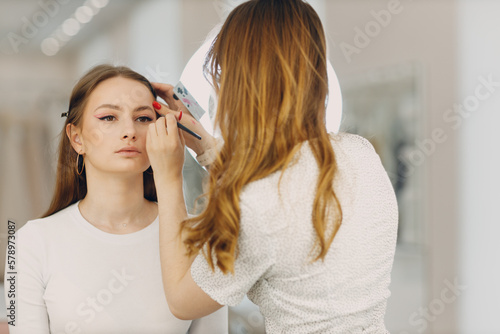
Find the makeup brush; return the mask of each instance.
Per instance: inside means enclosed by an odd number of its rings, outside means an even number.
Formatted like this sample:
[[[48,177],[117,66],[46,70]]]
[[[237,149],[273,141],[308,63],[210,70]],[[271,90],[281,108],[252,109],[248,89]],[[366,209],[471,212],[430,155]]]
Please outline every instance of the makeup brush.
[[[199,140],[203,139],[197,134],[183,125],[177,121],[177,127],[193,136]],[[161,109],[161,104],[156,101],[153,102],[153,107],[157,110]],[[181,111],[181,116],[179,117],[182,117],[182,113]]]

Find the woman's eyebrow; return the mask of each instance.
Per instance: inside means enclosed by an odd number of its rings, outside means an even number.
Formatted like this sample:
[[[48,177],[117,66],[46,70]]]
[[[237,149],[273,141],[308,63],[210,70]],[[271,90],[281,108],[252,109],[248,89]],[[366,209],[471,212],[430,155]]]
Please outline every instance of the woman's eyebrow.
[[[117,105],[107,104],[103,104],[96,108],[95,111],[102,108],[112,109],[115,110],[122,111],[122,107],[121,107]],[[134,109],[133,112],[138,112],[146,110],[149,110],[154,111],[152,107],[151,106],[143,105],[145,106],[140,106]]]
[[[145,110],[150,110],[154,112],[153,108],[151,106],[143,105],[145,106],[140,106],[134,109],[134,112],[137,112]]]
[[[117,110],[122,110],[122,108],[121,107],[117,105],[107,104],[103,104],[101,105],[95,109],[95,111],[102,108],[105,108]]]

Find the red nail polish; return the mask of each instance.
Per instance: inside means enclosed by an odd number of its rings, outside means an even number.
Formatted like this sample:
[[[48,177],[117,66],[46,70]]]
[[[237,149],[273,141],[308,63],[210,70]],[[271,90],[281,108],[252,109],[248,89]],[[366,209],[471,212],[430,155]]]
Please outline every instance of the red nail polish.
[[[153,107],[158,110],[161,109],[161,104],[156,101],[153,102]]]
[[[179,119],[178,120],[180,121],[182,117],[182,109],[180,112]]]

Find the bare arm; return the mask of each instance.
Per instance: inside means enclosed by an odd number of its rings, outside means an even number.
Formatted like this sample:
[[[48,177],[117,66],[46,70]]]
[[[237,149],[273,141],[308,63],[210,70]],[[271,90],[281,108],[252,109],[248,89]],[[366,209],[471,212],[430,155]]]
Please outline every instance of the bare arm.
[[[196,319],[214,312],[222,307],[204,292],[194,281],[191,276],[190,268],[195,256],[187,257],[182,235],[180,235],[180,223],[187,218],[187,213],[183,195],[182,180],[182,167],[184,159],[184,136],[176,126],[176,118],[171,114],[167,114],[165,118],[160,118],[155,124],[151,124],[148,131],[147,146],[148,155],[153,169],[158,200],[160,227],[160,257],[162,269],[162,275],[164,290],[169,307],[174,316],[184,320]],[[167,129],[173,129],[170,133]]]

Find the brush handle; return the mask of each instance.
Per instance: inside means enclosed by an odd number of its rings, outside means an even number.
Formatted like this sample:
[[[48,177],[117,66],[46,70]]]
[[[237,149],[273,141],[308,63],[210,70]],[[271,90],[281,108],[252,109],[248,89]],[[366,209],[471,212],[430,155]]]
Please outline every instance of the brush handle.
[[[179,128],[190,134],[199,140],[203,139],[200,137],[202,136],[200,136],[183,125],[178,122],[177,123],[178,128]]]

